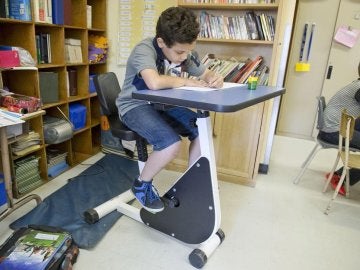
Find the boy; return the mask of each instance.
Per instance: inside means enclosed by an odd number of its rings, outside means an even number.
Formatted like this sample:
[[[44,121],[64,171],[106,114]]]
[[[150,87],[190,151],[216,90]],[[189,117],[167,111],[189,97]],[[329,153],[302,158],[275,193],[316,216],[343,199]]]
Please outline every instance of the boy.
[[[158,19],[155,38],[147,38],[136,45],[128,59],[123,87],[116,101],[120,117],[124,124],[144,138],[153,146],[153,151],[150,155],[138,179],[135,179],[132,190],[136,198],[146,210],[153,212],[159,212],[164,209],[164,205],[152,183],[153,177],[161,171],[169,162],[175,158],[180,149],[180,135],[186,137],[190,140],[189,157],[189,164],[195,162],[200,156],[200,146],[198,136],[198,131],[194,123],[196,119],[196,113],[186,108],[174,107],[159,109],[144,101],[136,100],[131,97],[133,91],[145,89],[156,90],[186,86],[209,87],[220,88],[223,84],[223,77],[207,69],[192,52],[194,48],[199,31],[199,25],[194,14],[189,10],[179,7],[171,7],[164,11]],[[197,77],[201,80],[180,77],[181,71],[185,71],[191,75]]]

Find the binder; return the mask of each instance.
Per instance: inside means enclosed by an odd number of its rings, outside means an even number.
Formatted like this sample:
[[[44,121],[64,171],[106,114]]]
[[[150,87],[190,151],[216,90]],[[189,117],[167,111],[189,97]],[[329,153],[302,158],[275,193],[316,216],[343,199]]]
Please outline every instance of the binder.
[[[72,8],[72,4],[71,0],[63,0],[63,7],[64,21],[64,25],[72,25],[72,15],[71,17],[72,11],[71,13]]]
[[[63,25],[64,23],[64,1],[62,0],[52,0],[52,10],[53,22],[54,24]]]
[[[59,86],[58,79],[58,73],[54,72],[39,72],[39,76],[40,94],[42,102],[45,103],[57,102],[59,101],[59,97],[58,84]]]
[[[77,86],[77,70],[75,69],[70,69],[68,70],[69,88],[69,92],[70,96],[76,96],[78,95]]]

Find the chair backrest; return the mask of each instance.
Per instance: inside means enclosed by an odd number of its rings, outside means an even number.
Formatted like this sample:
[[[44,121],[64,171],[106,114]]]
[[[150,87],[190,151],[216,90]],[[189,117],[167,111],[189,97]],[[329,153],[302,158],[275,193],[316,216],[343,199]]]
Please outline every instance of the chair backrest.
[[[115,73],[111,72],[101,74],[94,76],[94,83],[103,114],[108,116],[118,114],[118,110],[116,106],[115,101],[121,91],[119,83]]]
[[[355,118],[347,113],[346,109],[345,109],[342,111],[341,118],[339,135],[346,139],[348,138],[350,140],[352,139],[354,131],[355,123]]]
[[[325,97],[323,96],[319,96],[317,97],[318,101],[318,109],[317,107],[318,112],[317,125],[317,129],[320,130],[323,128],[324,124],[324,111],[326,107]]]

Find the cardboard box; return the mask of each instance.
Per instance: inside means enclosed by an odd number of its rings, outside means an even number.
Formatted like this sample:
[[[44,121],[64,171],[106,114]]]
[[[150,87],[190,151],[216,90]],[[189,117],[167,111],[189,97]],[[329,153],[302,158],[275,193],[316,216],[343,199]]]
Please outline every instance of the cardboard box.
[[[0,51],[0,68],[7,68],[16,67],[20,66],[20,59],[18,51],[12,50],[7,50],[5,51]]]

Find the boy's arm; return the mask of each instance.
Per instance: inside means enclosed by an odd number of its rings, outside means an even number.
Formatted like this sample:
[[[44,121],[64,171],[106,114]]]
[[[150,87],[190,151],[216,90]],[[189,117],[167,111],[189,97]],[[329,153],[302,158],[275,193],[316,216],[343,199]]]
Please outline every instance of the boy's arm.
[[[145,69],[140,72],[141,76],[149,89],[152,90],[157,90],[169,88],[173,88],[185,86],[191,86],[204,87],[209,86],[207,85],[209,84],[204,81],[180,77],[176,77],[165,75],[159,75],[157,71],[153,69]]]

